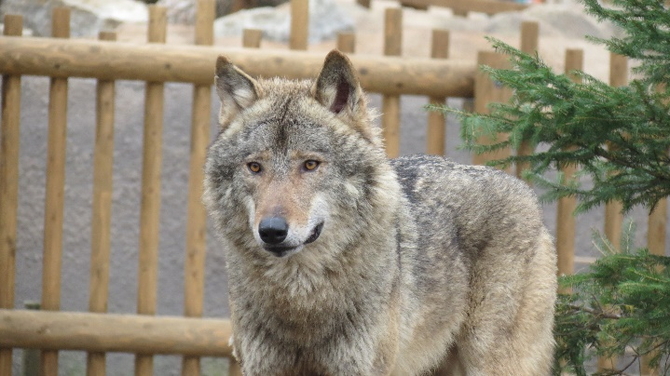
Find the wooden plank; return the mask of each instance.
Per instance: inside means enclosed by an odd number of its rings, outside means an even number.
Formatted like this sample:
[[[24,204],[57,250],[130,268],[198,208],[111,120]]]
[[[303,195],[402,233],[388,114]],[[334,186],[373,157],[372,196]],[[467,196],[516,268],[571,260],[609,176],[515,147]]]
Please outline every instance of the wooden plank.
[[[185,82],[212,85],[215,72],[214,63],[219,55],[225,55],[252,76],[274,77],[278,76],[294,79],[315,78],[323,67],[324,53],[275,50],[271,51],[239,48],[226,48],[205,46],[111,43],[79,39],[75,40],[56,40],[48,38],[32,38],[0,37],[0,73],[9,74],[42,75],[57,77],[78,77],[114,80],[137,80],[157,82]],[[469,61],[449,59],[439,60],[426,58],[361,55],[349,56],[358,73],[363,88],[370,92],[452,97],[472,97],[476,65]]]
[[[537,53],[539,41],[539,23],[532,21],[524,21],[521,25],[521,33],[520,48],[522,52],[533,55]],[[532,154],[534,151],[532,147],[528,142],[523,141],[517,150],[517,156],[526,156]],[[523,171],[524,171],[530,168],[529,162],[516,162],[516,174],[517,178],[522,178]],[[526,180],[529,185],[530,181]]]
[[[263,34],[262,30],[258,29],[243,29],[243,47],[248,48],[260,48],[260,44],[262,39],[262,34]]]
[[[12,308],[14,304],[16,265],[16,246],[17,226],[19,163],[21,82],[21,75],[4,75],[2,79],[2,122],[0,126],[0,308]],[[4,15],[4,35],[21,36],[23,28],[23,20],[21,16],[11,15]],[[12,375],[12,349],[0,348],[0,375]]]
[[[446,118],[442,112],[430,111],[428,114],[427,145],[426,154],[445,155]],[[447,59],[449,56],[449,47],[450,35],[448,30],[444,30],[434,29],[432,35],[432,40],[431,57],[435,59]],[[445,97],[430,97],[428,102],[432,105],[443,105],[447,102]]]
[[[109,314],[81,312],[71,312],[0,309],[0,330],[3,334],[0,338],[0,346],[6,347],[99,352],[117,352],[147,354],[172,354],[202,356],[227,357],[232,356],[232,349],[228,344],[231,333],[231,325],[229,320],[158,316]]]
[[[66,78],[52,78],[50,85],[48,137],[48,150],[45,213],[44,236],[42,292],[41,306],[42,310],[60,310],[62,251],[63,219],[66,151],[68,82]],[[70,9],[62,7],[53,9],[52,22],[52,37],[57,38],[69,38],[70,32]],[[41,355],[40,375],[45,376],[57,376],[58,370],[58,351],[44,351]]]
[[[474,108],[475,112],[484,114],[489,113],[488,104],[494,102],[507,102],[512,94],[511,89],[500,85],[499,83],[492,81],[486,73],[478,70],[475,80],[475,93]],[[498,69],[506,69],[510,68],[510,63],[507,56],[499,53],[487,51],[481,51],[478,55],[478,66],[485,65]],[[491,160],[503,159],[510,155],[510,149],[503,149],[495,152],[473,155],[473,164],[482,165]],[[482,136],[477,142],[481,144],[489,144],[494,141],[486,136]],[[506,135],[501,134],[496,137],[506,137]]]
[[[207,216],[202,200],[204,175],[203,167],[205,163],[207,146],[209,142],[211,106],[211,85],[194,85],[193,92],[193,97],[191,131],[190,166],[188,194],[186,249],[184,271],[184,315],[188,317],[201,317],[203,312],[206,246]],[[196,18],[196,34],[195,43],[201,45],[212,45],[214,40],[213,24],[215,17],[215,10],[216,4],[214,0],[199,0]],[[200,357],[188,356],[182,359],[182,376],[200,376]]]
[[[156,308],[160,210],[161,196],[162,138],[164,98],[164,84],[160,82],[146,82],[144,122],[142,188],[140,218],[140,230],[137,309],[138,314],[154,315]],[[167,13],[165,8],[154,5],[150,5],[149,13],[148,43],[164,44],[166,40]],[[135,376],[151,376],[153,372],[153,357],[149,355],[137,355],[135,359]]]
[[[556,244],[558,259],[558,275],[570,275],[574,274],[575,255],[575,228],[576,224],[574,214],[577,203],[576,197],[563,197],[558,200],[557,207],[557,217]],[[579,49],[569,49],[566,51],[565,64],[565,73],[569,75],[573,70],[583,70],[583,50]],[[572,165],[564,165],[559,168],[564,175],[566,181],[570,181],[574,179],[574,175],[576,171],[576,166]],[[575,82],[582,81],[578,76],[571,75],[571,79]],[[560,291],[564,293],[570,293],[569,289]]]
[[[94,157],[94,166],[92,220],[91,224],[92,230],[90,278],[89,312],[107,312],[109,278],[109,263],[111,239],[111,226],[112,177],[113,169],[114,131],[115,81],[99,80],[97,84],[96,107],[96,135]],[[104,353],[87,353],[87,376],[104,376],[106,372],[106,358]],[[99,40],[116,41],[116,34],[109,32],[100,32]]]
[[[289,42],[289,48],[292,50],[307,50],[308,45],[309,27],[309,0],[291,0],[291,28]]]
[[[391,158],[399,157],[400,149],[400,96],[395,94],[387,94],[382,97],[382,118],[381,120],[387,155]],[[402,47],[402,9],[396,8],[387,8],[385,12],[384,54],[387,56],[400,56]]]
[[[351,32],[343,32],[338,34],[337,41],[337,49],[342,52],[350,54],[355,52],[355,41],[356,43],[355,33]]]
[[[528,7],[526,4],[493,0],[402,0],[403,5],[410,5],[414,7],[420,7],[435,6],[451,8],[455,14],[461,15],[465,15],[469,12],[479,12],[491,15],[503,12],[518,11],[522,10]]]
[[[623,204],[619,201],[609,201],[605,206],[604,232],[605,236],[613,246],[616,251],[620,251],[620,242],[622,231],[623,216],[622,211]],[[613,53],[610,53],[610,78],[609,76],[610,85],[616,87],[626,85],[628,80],[628,74],[627,57]],[[615,369],[619,358],[615,356],[613,357],[600,357],[598,360],[598,370],[601,371]],[[614,146],[608,143],[607,147],[611,148]]]

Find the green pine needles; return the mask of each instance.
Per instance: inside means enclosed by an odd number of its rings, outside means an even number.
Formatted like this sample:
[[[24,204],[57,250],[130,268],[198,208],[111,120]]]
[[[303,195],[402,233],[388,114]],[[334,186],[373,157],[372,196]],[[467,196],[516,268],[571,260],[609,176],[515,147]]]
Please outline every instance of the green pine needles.
[[[530,167],[524,175],[544,190],[543,199],[550,201],[567,196],[576,196],[579,201],[577,212],[582,212],[614,200],[622,201],[625,212],[638,204],[652,209],[660,199],[670,196],[670,89],[667,84],[670,80],[670,13],[663,0],[614,0],[605,7],[596,0],[583,0],[587,12],[617,25],[623,30],[622,37],[605,40],[591,38],[594,42],[603,44],[611,51],[634,59],[634,78],[627,86],[613,87],[582,72],[571,72],[572,77],[555,73],[537,56],[531,56],[492,38],[493,47],[511,57],[512,69],[504,70],[481,67],[496,81],[514,90],[510,103],[492,104],[488,115],[463,112],[449,108],[433,106],[429,109],[456,113],[462,121],[461,135],[467,148],[479,154],[506,148],[516,150],[525,142],[537,150],[529,156],[513,156],[491,163],[502,166],[525,161]],[[636,360],[642,356],[663,375],[670,375],[670,258],[652,255],[646,250],[634,250],[630,240],[633,226],[629,224],[622,240],[621,252],[617,253],[609,242],[596,234],[595,243],[604,255],[587,272],[561,279],[562,286],[572,289],[572,294],[561,294],[557,308],[556,329],[557,351],[556,376],[565,371],[586,376],[585,364],[591,356],[628,354],[619,364],[617,369],[601,373],[620,375],[631,373]],[[575,180],[569,182],[560,174],[549,175],[566,165],[578,165],[579,171]],[[494,143],[485,145],[477,142],[483,136],[493,137]]]

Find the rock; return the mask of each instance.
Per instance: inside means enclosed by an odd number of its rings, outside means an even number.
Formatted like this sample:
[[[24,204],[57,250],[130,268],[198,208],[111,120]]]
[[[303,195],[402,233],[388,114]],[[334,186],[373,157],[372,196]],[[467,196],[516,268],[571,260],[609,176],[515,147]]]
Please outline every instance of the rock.
[[[263,30],[263,37],[269,40],[283,42],[288,42],[290,34],[290,6],[281,6],[276,8],[270,7],[265,7],[242,11],[217,19],[214,25],[215,36],[242,36],[242,31],[247,28]],[[342,10],[335,0],[310,0],[309,31],[309,43],[317,43],[322,41],[334,39],[339,32],[354,30],[354,21],[352,17]]]
[[[168,8],[168,22],[175,24],[183,24],[190,25],[194,24],[197,7],[197,0],[160,0],[155,4]],[[251,8],[271,6],[277,6],[289,0],[241,0],[246,4],[246,8]],[[216,18],[221,17],[232,12],[233,4],[234,0],[216,0]]]
[[[130,22],[148,22],[148,16],[147,7],[144,3],[132,0],[116,0],[112,2],[105,0],[3,0],[0,9],[1,14],[19,14],[24,16],[24,25],[33,30],[35,36],[51,36],[51,15],[54,7],[67,7],[71,9],[71,36],[76,37],[87,37],[96,36],[99,31],[106,30],[112,30],[121,23]]]

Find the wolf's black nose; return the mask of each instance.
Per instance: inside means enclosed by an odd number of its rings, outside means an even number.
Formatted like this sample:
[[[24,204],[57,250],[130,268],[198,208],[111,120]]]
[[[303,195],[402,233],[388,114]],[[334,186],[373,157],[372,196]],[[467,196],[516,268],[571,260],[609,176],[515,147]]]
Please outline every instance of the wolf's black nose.
[[[271,217],[261,220],[259,225],[259,229],[258,229],[261,240],[267,244],[278,244],[285,240],[287,236],[288,232],[288,225],[285,219],[281,217]]]

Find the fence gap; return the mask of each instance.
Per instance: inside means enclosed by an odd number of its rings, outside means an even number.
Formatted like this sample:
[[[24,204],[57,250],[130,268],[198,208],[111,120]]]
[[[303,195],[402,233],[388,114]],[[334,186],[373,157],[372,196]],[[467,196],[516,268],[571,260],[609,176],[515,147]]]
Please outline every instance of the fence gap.
[[[388,157],[393,158],[399,156],[400,142],[400,96],[384,94],[382,98],[382,118],[383,136],[386,146],[386,152]],[[398,8],[387,8],[385,12],[384,56],[401,56],[402,40],[402,9]]]
[[[93,199],[92,210],[92,227],[89,312],[106,313],[108,304],[109,272],[109,264],[111,240],[111,216],[114,132],[115,82],[110,80],[98,80],[97,84],[96,107],[96,133],[94,157]],[[104,376],[106,372],[105,353],[87,353],[87,376]],[[116,34],[111,32],[100,32],[99,39],[105,41],[116,41]]]
[[[42,296],[41,305],[43,310],[56,311],[60,309],[62,247],[64,197],[67,120],[68,78],[52,78],[50,84],[47,170],[45,210]],[[53,9],[52,20],[52,38],[70,38],[70,9],[59,7]],[[41,364],[40,371],[42,376],[58,376],[58,351],[42,351],[41,356]]]
[[[140,230],[137,314],[155,315],[156,307],[159,233],[161,186],[162,140],[164,96],[164,82],[146,82],[144,122],[142,186],[140,220]],[[167,22],[166,13],[166,8],[152,5],[149,8],[149,18],[148,43],[165,43]],[[135,360],[135,376],[151,376],[153,372],[153,355],[137,354]]]
[[[184,278],[184,315],[188,317],[202,317],[204,296],[204,277],[206,249],[207,216],[201,200],[203,189],[204,172],[203,173],[210,130],[211,98],[211,85],[201,85],[195,84],[193,90],[189,181],[188,194],[186,248]],[[213,25],[216,5],[215,0],[199,0],[196,16],[195,45],[212,45],[214,41]],[[200,376],[200,357],[191,356],[185,356],[182,360],[182,376]]]
[[[570,197],[562,197],[557,201],[556,244],[558,259],[558,275],[572,275],[574,271],[575,241],[575,219],[574,212],[577,202],[576,197],[572,196]],[[572,81],[577,83],[581,82],[581,78],[571,73],[576,70],[583,70],[583,50],[579,49],[567,49],[565,59],[565,73],[570,77]],[[561,165],[560,170],[564,177],[566,183],[573,180],[576,169],[576,165]],[[570,289],[558,290],[563,293],[570,293]],[[576,150],[574,146],[568,150]]]
[[[428,111],[428,118],[427,141],[426,154],[445,155],[446,118],[443,112],[435,111]],[[450,35],[448,30],[443,30],[435,29],[432,33],[432,40],[431,57],[438,59],[447,59],[449,56],[449,49]],[[445,97],[430,97],[428,102],[432,105],[443,105],[447,102]]]
[[[21,81],[21,75],[3,75],[2,82],[2,120],[0,138],[0,240],[0,288],[0,309],[10,309],[14,307],[14,301],[16,266],[16,247],[17,225],[19,162],[20,124]],[[4,15],[4,36],[21,36],[23,28],[23,17],[14,15]],[[12,376],[12,348],[0,348],[0,374]]]
[[[292,50],[307,50],[308,46],[309,20],[309,0],[291,0],[291,28],[289,42],[289,48]]]
[[[478,70],[475,75],[475,88],[474,111],[481,114],[488,114],[489,110],[488,105],[493,102],[504,103],[510,99],[512,92],[510,88],[502,86],[501,83],[493,81],[485,72]],[[509,69],[511,66],[507,56],[499,53],[488,51],[480,51],[477,60],[477,66],[485,65],[497,69]],[[503,159],[510,156],[510,150],[507,148],[492,152],[473,155],[473,164],[479,165],[483,165],[492,160]],[[495,141],[486,136],[481,136],[477,142],[479,144],[490,144]],[[498,134],[497,138],[508,137],[503,134]],[[509,168],[505,169],[509,173]]]
[[[539,38],[539,23],[532,21],[524,21],[521,25],[521,33],[520,48],[522,52],[529,54],[534,55],[538,52]],[[526,156],[532,154],[534,151],[532,147],[527,141],[523,141],[517,150],[517,156]],[[516,162],[516,177],[521,179],[523,171],[530,168],[530,164],[527,162]],[[530,181],[526,180],[529,185]]]

